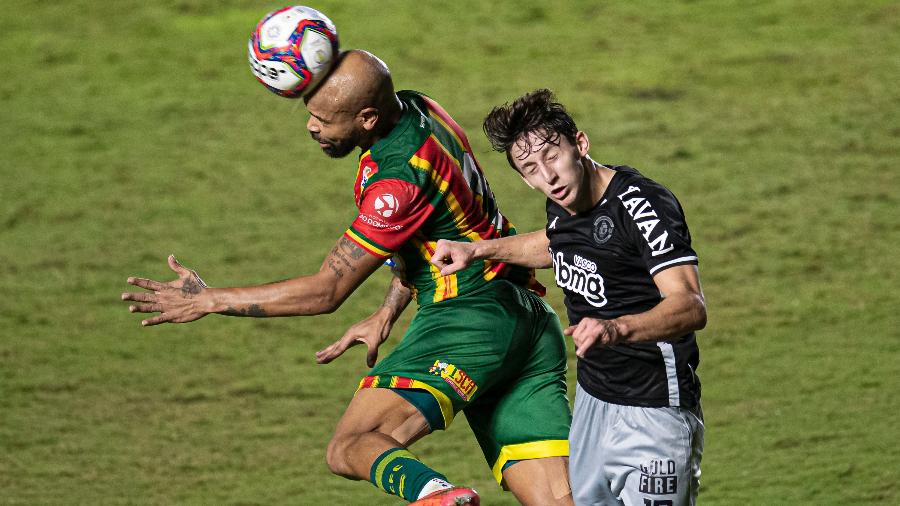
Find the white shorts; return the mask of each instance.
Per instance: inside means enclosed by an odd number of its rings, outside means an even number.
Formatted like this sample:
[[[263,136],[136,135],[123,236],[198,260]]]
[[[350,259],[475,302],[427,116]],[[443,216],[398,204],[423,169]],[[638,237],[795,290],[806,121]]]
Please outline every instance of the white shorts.
[[[614,404],[602,401],[585,392],[579,385],[577,389],[573,419],[570,434],[570,478],[574,500],[577,506],[621,505],[630,506],[681,506],[694,505],[699,487],[700,463],[703,450],[704,428],[702,412],[699,406],[695,410],[673,407],[649,408]]]

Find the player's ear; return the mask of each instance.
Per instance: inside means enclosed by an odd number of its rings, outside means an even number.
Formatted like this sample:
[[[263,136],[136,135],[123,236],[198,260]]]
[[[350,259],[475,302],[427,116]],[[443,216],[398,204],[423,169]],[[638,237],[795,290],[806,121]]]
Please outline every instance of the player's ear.
[[[359,111],[356,117],[357,122],[359,123],[361,127],[368,131],[370,131],[374,129],[377,123],[379,117],[379,113],[377,109],[373,107],[368,107]]]
[[[588,155],[590,148],[590,142],[588,137],[586,133],[582,131],[577,131],[575,138],[575,144],[579,154],[582,158]]]

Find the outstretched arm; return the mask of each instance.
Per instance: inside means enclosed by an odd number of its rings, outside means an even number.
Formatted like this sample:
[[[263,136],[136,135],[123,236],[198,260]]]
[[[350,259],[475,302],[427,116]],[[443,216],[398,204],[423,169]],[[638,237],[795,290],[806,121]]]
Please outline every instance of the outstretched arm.
[[[180,265],[173,256],[169,256],[169,265],[179,278],[167,283],[141,278],[128,278],[128,283],[150,291],[122,294],[122,300],[137,302],[129,306],[130,311],[146,313],[157,312],[162,314],[141,321],[143,325],[155,325],[161,323],[183,323],[195,320],[212,313],[234,316],[260,317],[310,315],[333,312],[364,280],[382,264],[383,260],[371,255],[344,236],[337,243],[325,259],[319,271],[315,274],[263,285],[237,288],[208,288],[195,272]]]
[[[667,269],[657,274],[653,279],[663,297],[661,302],[647,312],[631,315],[626,315],[610,320],[583,318],[578,325],[567,327],[563,332],[572,337],[576,345],[576,355],[582,358],[589,348],[596,345],[611,345],[624,342],[662,341],[681,337],[690,332],[702,329],[706,325],[707,317],[705,302],[700,285],[698,270],[695,265],[682,265]]]
[[[452,274],[467,267],[477,260],[488,259],[494,261],[512,263],[526,267],[539,268],[551,267],[552,263],[548,248],[549,242],[544,229],[530,233],[483,241],[478,241],[466,243],[443,240],[439,240],[432,258],[432,263],[441,269],[440,274],[444,276]]]
[[[358,344],[365,344],[367,348],[366,362],[369,367],[373,367],[377,359],[379,346],[387,339],[394,324],[409,303],[412,297],[411,290],[403,285],[399,278],[395,276],[389,288],[382,305],[371,315],[367,318],[350,327],[340,339],[324,349],[316,353],[316,361],[321,364],[327,364],[344,353],[349,348]]]

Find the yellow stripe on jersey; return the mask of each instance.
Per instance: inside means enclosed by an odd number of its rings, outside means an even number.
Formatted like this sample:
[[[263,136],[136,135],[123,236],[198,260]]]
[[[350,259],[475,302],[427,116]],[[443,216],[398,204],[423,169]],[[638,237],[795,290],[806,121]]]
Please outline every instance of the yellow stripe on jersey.
[[[447,298],[452,298],[458,296],[458,279],[456,275],[452,274],[453,275],[445,276],[447,279],[448,290],[447,294]]]
[[[436,246],[436,241],[430,241],[426,243],[415,237],[409,240],[417,249],[425,261],[429,266],[432,278],[436,284],[432,302],[438,302],[458,296],[458,290],[457,275],[453,274],[446,276],[441,276],[440,271],[435,265],[430,262],[431,258],[431,252]]]
[[[479,235],[471,229],[466,219],[465,213],[452,191],[449,191],[449,182],[444,179],[433,167],[429,161],[414,155],[408,162],[413,166],[427,173],[437,188],[445,197],[449,211],[456,227],[460,234],[473,242],[482,239]],[[432,133],[431,137],[449,159],[452,160],[454,165],[457,170],[461,171],[461,167],[458,160],[446,149],[436,137]]]
[[[492,270],[496,264],[496,262],[489,260],[485,260],[484,264],[483,273],[483,280],[489,281],[496,277],[500,270]]]
[[[345,233],[347,236],[357,244],[376,256],[387,258],[391,256],[394,253],[380,248],[371,242],[372,241],[357,233],[351,229],[347,229]]]

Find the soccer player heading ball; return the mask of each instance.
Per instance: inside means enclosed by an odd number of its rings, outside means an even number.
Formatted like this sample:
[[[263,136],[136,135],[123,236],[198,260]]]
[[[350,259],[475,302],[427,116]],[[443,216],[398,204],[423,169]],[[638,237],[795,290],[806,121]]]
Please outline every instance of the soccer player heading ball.
[[[570,438],[572,492],[577,505],[693,505],[698,490],[704,430],[700,401],[700,382],[696,374],[699,358],[694,332],[706,326],[706,311],[694,252],[681,205],[669,190],[627,166],[607,166],[590,159],[588,135],[578,130],[573,119],[547,90],[538,90],[490,112],[483,126],[495,149],[506,153],[508,162],[530,186],[546,195],[547,224],[545,230],[500,239],[477,242],[439,241],[432,260],[444,276],[486,259],[537,268],[554,268],[556,282],[564,291],[570,325],[564,332],[573,337],[578,358],[575,411]]]
[[[447,478],[416,458],[406,447],[432,431],[447,428],[459,411],[464,411],[496,480],[509,488],[522,503],[537,505],[572,504],[567,474],[568,432],[571,417],[566,396],[564,337],[556,314],[531,290],[540,290],[530,269],[496,261],[477,261],[453,274],[439,275],[430,261],[438,239],[477,241],[512,236],[515,229],[501,213],[461,128],[438,103],[418,91],[395,92],[387,65],[370,53],[356,50],[343,53],[330,74],[304,101],[309,112],[308,132],[328,156],[343,157],[360,148],[354,193],[358,216],[331,249],[318,272],[271,284],[236,288],[212,288],[170,256],[169,263],[179,278],[167,283],[132,277],[127,281],[150,292],[122,294],[133,312],[160,312],[143,324],[191,322],[211,313],[259,317],[320,314],[333,311],[388,258],[394,258],[397,273],[384,304],[373,316],[350,329],[340,340],[316,354],[319,362],[327,363],[361,340],[369,347],[368,363],[374,365],[378,348],[414,293],[419,309],[400,345],[368,373],[337,426],[326,455],[331,471],[351,479],[368,480],[385,491],[422,505],[478,504],[477,494],[470,489],[450,486]]]

